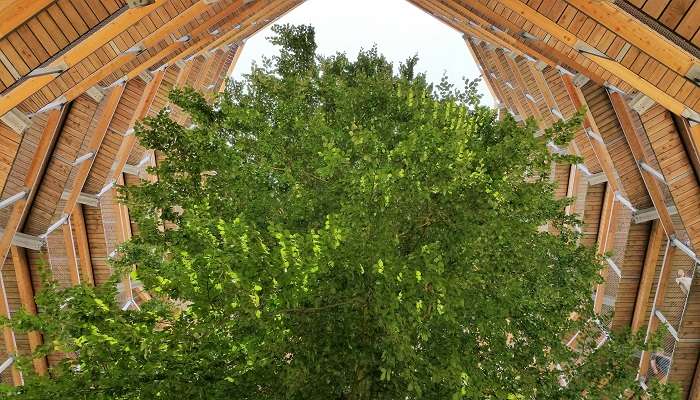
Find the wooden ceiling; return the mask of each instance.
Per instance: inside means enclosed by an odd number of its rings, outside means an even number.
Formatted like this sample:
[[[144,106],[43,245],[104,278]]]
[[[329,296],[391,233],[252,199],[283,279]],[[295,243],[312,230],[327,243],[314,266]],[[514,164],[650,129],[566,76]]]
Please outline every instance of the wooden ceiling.
[[[605,283],[593,289],[596,310],[602,314],[615,313],[607,329],[628,326],[662,334],[665,350],[653,356],[671,359],[669,372],[657,378],[680,383],[687,398],[700,399],[700,285],[693,279],[688,295],[676,281],[679,269],[692,278],[698,260],[693,249],[700,249],[700,59],[700,0],[529,0],[407,0],[465,35],[465,41],[501,111],[520,119],[535,117],[544,128],[586,106],[585,122],[568,149],[553,148],[582,156],[581,165],[554,164],[551,175],[558,183],[557,195],[577,198],[568,211],[582,216],[582,244],[598,246],[611,254],[604,267]],[[149,179],[143,168],[157,161],[152,151],[142,148],[132,133],[135,121],[168,106],[167,93],[173,87],[191,86],[207,93],[217,92],[235,64],[245,39],[304,1],[300,0],[0,0],[0,253],[0,314],[10,316],[22,307],[37,312],[33,294],[38,288],[38,270],[47,262],[55,278],[64,285],[104,282],[110,274],[107,259],[137,228],[129,219],[128,210],[115,201],[114,185]],[[42,342],[40,333],[18,334],[6,328],[0,341],[0,363],[16,353],[25,354]],[[119,287],[124,307],[133,307],[147,295],[126,278]],[[7,383],[22,384],[22,375],[11,364],[0,376]],[[60,355],[34,361],[34,368],[43,373]],[[648,353],[640,356],[640,374],[650,374]],[[174,118],[187,125],[187,117],[173,108]]]

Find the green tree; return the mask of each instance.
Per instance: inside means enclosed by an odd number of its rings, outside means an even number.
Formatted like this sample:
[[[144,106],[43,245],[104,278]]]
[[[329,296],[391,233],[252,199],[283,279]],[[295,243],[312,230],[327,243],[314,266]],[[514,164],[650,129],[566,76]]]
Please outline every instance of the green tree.
[[[20,329],[39,329],[47,338],[43,353],[58,351],[71,355],[46,378],[29,375],[25,387],[7,389],[7,396],[25,399],[536,399],[614,398],[640,390],[634,381],[638,341],[628,335],[613,336],[596,351],[597,330],[590,295],[601,265],[593,249],[579,246],[575,217],[565,215],[566,200],[555,200],[549,176],[551,162],[577,160],[547,152],[545,142],[568,143],[581,120],[577,118],[549,129],[537,139],[534,121],[522,126],[509,117],[499,120],[493,110],[480,106],[474,80],[459,91],[445,81],[434,87],[415,71],[415,57],[395,70],[375,49],[361,52],[353,62],[345,55],[317,56],[312,27],[277,26],[272,42],[280,47],[280,55],[253,69],[243,81],[233,82],[212,106],[194,90],[174,91],[170,99],[192,116],[193,126],[179,126],[165,110],[136,129],[142,144],[166,156],[152,172],[159,181],[121,190],[140,231],[120,248],[114,270],[131,272],[155,298],[136,310],[122,311],[116,300],[115,279],[97,288],[78,287],[61,290],[51,284],[37,299],[43,312],[37,318],[20,314],[13,324]],[[583,332],[576,351],[567,348],[562,339],[576,331]],[[675,398],[675,387],[650,392],[654,398]]]

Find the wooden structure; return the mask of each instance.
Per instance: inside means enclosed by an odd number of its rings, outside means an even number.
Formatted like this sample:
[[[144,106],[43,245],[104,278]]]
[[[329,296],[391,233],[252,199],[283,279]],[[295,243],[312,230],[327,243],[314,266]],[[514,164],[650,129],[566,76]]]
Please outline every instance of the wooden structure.
[[[568,211],[582,216],[582,242],[607,252],[603,284],[591,289],[597,313],[613,316],[602,330],[628,326],[664,336],[664,351],[640,355],[640,376],[680,383],[687,398],[700,399],[700,286],[694,278],[700,243],[700,0],[677,1],[673,0],[407,0],[465,35],[465,41],[500,109],[520,120],[533,116],[544,128],[586,107],[585,122],[568,149],[552,148],[577,154],[584,160],[580,165],[553,165],[552,176],[559,184],[558,195],[577,198]],[[128,210],[115,201],[114,184],[135,184],[154,157],[132,136],[134,122],[167,106],[166,94],[171,87],[189,85],[206,92],[219,90],[225,76],[230,73],[245,39],[304,0],[154,0],[139,2],[120,0],[5,0],[0,2],[0,235],[0,313],[11,317],[20,307],[38,313],[32,296],[38,288],[38,272],[45,260],[58,281],[65,285],[103,283],[110,273],[106,260],[133,231]],[[12,354],[24,353],[41,344],[41,333],[19,334],[5,328],[0,343],[0,368],[3,381],[21,385],[22,375],[12,367]],[[119,286],[124,307],[132,307],[146,294],[126,277]],[[35,359],[34,368],[43,373],[56,359]],[[658,368],[665,357],[670,368]],[[172,111],[182,123],[186,118]]]

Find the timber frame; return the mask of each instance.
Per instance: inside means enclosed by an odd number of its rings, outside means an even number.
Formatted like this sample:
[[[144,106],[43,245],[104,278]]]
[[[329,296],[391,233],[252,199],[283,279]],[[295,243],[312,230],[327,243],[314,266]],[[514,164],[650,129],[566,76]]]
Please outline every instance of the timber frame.
[[[662,334],[663,350],[639,356],[640,386],[650,378],[680,383],[686,398],[700,400],[700,279],[694,279],[687,294],[675,281],[681,272],[692,279],[699,260],[700,234],[700,0],[678,2],[670,0],[406,0],[461,33],[501,114],[511,114],[518,122],[533,117],[542,129],[585,109],[583,125],[567,149],[550,146],[555,151],[579,155],[583,161],[576,165],[558,164],[551,166],[558,196],[575,198],[566,211],[580,216],[581,243],[598,246],[605,260],[602,284],[592,289],[595,310],[606,321],[601,330],[624,328]],[[169,105],[166,93],[173,87],[191,86],[205,93],[209,99],[223,88],[225,77],[231,74],[246,39],[305,0],[155,0],[142,7],[130,7],[126,0],[5,0],[0,5],[0,312],[9,318],[22,307],[36,313],[33,295],[38,288],[40,264],[47,259],[54,277],[63,285],[103,283],[111,273],[107,261],[119,244],[133,234],[128,209],[116,202],[115,185],[137,185],[141,179],[156,179],[145,174],[145,167],[157,163],[158,155],[141,146],[132,133],[135,122]],[[0,381],[20,385],[24,380],[13,364],[15,354],[26,354],[41,344],[41,333],[20,334],[4,328],[0,344]],[[134,307],[148,295],[126,276],[119,286],[124,308]],[[655,376],[649,367],[651,357],[667,357],[671,362],[668,372]],[[55,355],[34,360],[34,369],[44,374],[59,358]],[[186,125],[187,117],[174,108],[173,118]]]

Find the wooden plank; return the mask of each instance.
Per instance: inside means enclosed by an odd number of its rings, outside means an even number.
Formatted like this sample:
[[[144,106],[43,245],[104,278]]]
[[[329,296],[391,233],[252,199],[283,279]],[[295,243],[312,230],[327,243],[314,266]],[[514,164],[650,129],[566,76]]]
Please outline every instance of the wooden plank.
[[[615,191],[608,181],[604,197],[603,208],[601,214],[599,226],[597,243],[598,247],[598,254],[603,255],[612,249],[615,240],[615,236],[617,207],[615,200]],[[600,315],[604,302],[604,297],[606,281],[596,286],[594,305],[594,312]],[[608,268],[607,266],[601,270],[601,274],[607,282],[607,272]]]
[[[146,86],[137,106],[134,111],[128,129],[133,129],[136,122],[144,118],[147,114],[151,104],[156,95],[164,76],[164,70],[159,70],[154,74],[153,78]],[[116,182],[121,175],[130,154],[137,140],[136,135],[130,134],[123,139],[114,161],[112,168],[105,183]]]
[[[84,185],[109,127],[124,90],[125,84],[114,86],[108,95],[103,98],[104,105],[94,131],[90,135],[90,141],[87,147],[87,151],[95,154],[92,158],[81,163],[76,174],[71,188],[63,209],[64,214],[71,215],[75,208]]]
[[[78,266],[75,248],[75,244],[73,239],[72,226],[69,218],[62,226],[62,230],[67,260],[67,267],[69,272],[71,284],[75,286],[81,284],[80,274]]]
[[[666,238],[664,229],[657,219],[653,223],[651,233],[648,242],[641,276],[636,298],[631,326],[632,333],[636,333],[640,329],[647,317],[646,312],[653,282],[656,272],[656,267],[662,246]]]
[[[694,68],[700,68],[700,61],[695,57],[650,27],[621,9],[612,2],[591,0],[567,0],[570,4],[588,15],[592,18],[653,58],[679,74],[687,77],[689,72]]]
[[[132,8],[124,12],[73,46],[52,62],[44,67],[48,69],[56,68],[65,70],[75,65],[86,57],[92,54],[137,21],[148,14],[160,5],[164,4],[167,0],[157,0],[152,4],[144,7]],[[52,73],[33,77],[28,77],[23,81],[9,90],[4,92],[0,100],[0,115],[4,115],[34,93],[57,78],[62,73]]]
[[[640,132],[633,122],[631,112],[624,98],[618,92],[609,92],[608,94],[612,105],[631,151],[644,182],[648,193],[659,215],[660,221],[668,237],[675,235],[675,231],[671,216],[665,201],[665,197],[657,179],[646,170],[640,167],[639,162],[649,163],[644,153],[643,146],[639,136],[645,135],[645,132]]]
[[[590,129],[594,132],[599,134],[599,130],[582,93],[580,88],[576,87],[569,75],[563,75],[561,78],[568,94],[575,109],[578,110],[585,108],[586,111],[583,122],[584,128]],[[621,186],[618,183],[614,165],[606,146],[598,141],[589,137],[589,140],[603,171],[608,179],[608,185],[611,185],[613,192],[621,190]]]
[[[30,166],[24,181],[24,185],[29,194],[23,199],[18,201],[14,204],[4,228],[4,232],[0,238],[0,266],[4,263],[12,243],[12,238],[21,228],[40,184],[45,168],[48,162],[68,111],[70,105],[63,105],[62,107],[49,111],[47,122],[39,142],[32,158]]]
[[[69,100],[76,98],[93,86],[136,58],[137,53],[125,53],[99,68],[75,86],[71,88],[64,93],[65,98]],[[147,48],[157,45],[162,39],[181,28],[181,24],[190,22],[183,17],[189,15],[189,12],[184,12],[174,19],[177,23],[167,23],[141,41],[144,47]],[[188,33],[192,37],[203,33],[207,34],[205,40],[213,40],[214,37],[205,32],[223,18],[236,11],[242,5],[242,0],[237,0],[218,13],[213,17],[209,18],[202,24],[198,25],[196,29]],[[175,42],[167,46],[157,54],[133,69],[134,73],[124,78],[131,79],[137,76],[142,72],[145,71],[171,52],[178,51],[183,43]],[[190,19],[194,19],[197,15],[192,15]],[[231,23],[232,27],[236,23]]]
[[[218,92],[224,92],[226,87],[227,82],[232,76],[238,61],[241,55],[244,48],[244,43],[239,43],[233,51],[235,52],[232,60],[229,66],[223,79],[220,87]]]
[[[88,238],[84,215],[81,205],[77,205],[73,210],[70,219],[75,231],[74,239],[78,250],[78,256],[80,260],[80,275],[83,282],[91,286],[95,284]]]
[[[56,1],[57,0],[2,0],[0,3],[0,21],[3,21],[0,25],[0,38],[7,36],[10,33],[32,17]]]
[[[34,298],[34,294],[29,265],[27,261],[26,252],[24,249],[14,246],[12,246],[11,250],[13,266],[15,272],[20,300],[23,308],[30,314],[37,314],[37,309]],[[43,341],[41,333],[36,331],[32,331],[27,333],[31,352],[35,352],[38,347],[42,345]],[[33,365],[37,373],[44,376],[48,371],[48,366],[46,357],[33,358]]]
[[[682,102],[648,82],[643,77],[614,60],[587,52],[580,52],[582,55],[627,83],[634,88],[643,93],[672,112],[678,115],[682,115],[686,113],[686,109],[698,112],[699,110],[691,109]],[[583,41],[583,39],[577,37],[567,30],[545,16],[532,9],[529,5],[518,0],[498,0],[504,5],[549,34],[554,38],[560,41],[564,44],[574,49],[580,46]]]

